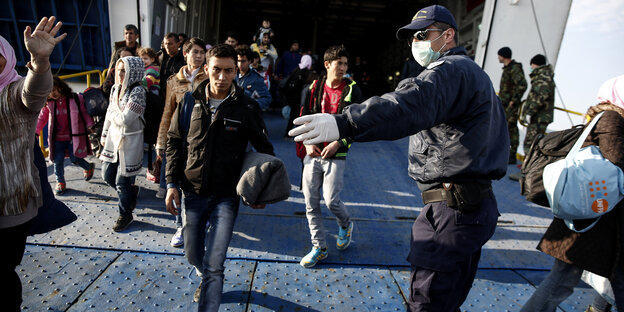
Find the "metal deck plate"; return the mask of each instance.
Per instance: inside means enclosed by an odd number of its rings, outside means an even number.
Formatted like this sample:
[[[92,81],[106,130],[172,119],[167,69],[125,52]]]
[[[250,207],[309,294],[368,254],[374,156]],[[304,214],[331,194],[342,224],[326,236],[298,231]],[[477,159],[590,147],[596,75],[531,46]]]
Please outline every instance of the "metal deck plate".
[[[63,311],[71,307],[73,303],[85,290],[106,268],[120,253],[119,252],[73,248],[65,248],[27,245],[21,264],[16,270],[22,282],[23,300],[22,308],[31,311],[40,311],[44,310]]]
[[[276,154],[284,161],[292,183],[291,198],[260,211],[241,205],[226,263],[226,282],[220,311],[332,311],[368,311],[404,311],[405,305],[401,289],[406,293],[409,286],[409,265],[405,259],[408,251],[412,223],[423,206],[416,184],[407,174],[407,139],[387,142],[355,143],[349,155],[342,197],[355,223],[352,245],[346,251],[337,251],[334,246],[337,230],[335,219],[327,208],[323,208],[330,255],[313,270],[300,268],[298,262],[311,248],[302,192],[298,190],[302,162],[295,156],[295,144],[281,138],[286,121],[278,115],[268,112],[264,116]],[[59,230],[29,238],[28,242],[49,245],[44,247],[29,245],[20,272],[24,286],[24,306],[30,310],[86,310],[184,311],[196,309],[191,298],[199,281],[183,256],[183,250],[168,245],[175,230],[174,217],[165,211],[163,200],[154,198],[159,186],[145,180],[145,168],[136,183],[141,187],[134,223],[124,233],[115,233],[110,229],[118,214],[116,192],[101,180],[101,161],[94,159],[86,159],[96,163],[95,177],[89,182],[82,181],[82,169],[66,161],[67,194],[57,197],[69,205],[79,217],[77,221]],[[492,183],[501,214],[498,227],[492,239],[484,246],[474,286],[462,311],[515,311],[534,292],[527,276],[544,276],[552,265],[552,259],[534,249],[552,218],[550,210],[527,202],[519,193],[519,184],[505,177]],[[561,307],[568,311],[582,311],[591,301],[592,290],[580,287]],[[50,163],[48,172],[50,184],[56,183]],[[508,173],[518,172],[518,167],[508,165]],[[517,269],[540,269],[544,271],[521,271]]]
[[[564,311],[584,311],[587,309],[588,305],[592,303],[593,299],[597,292],[583,281],[581,281],[575,288],[573,293],[563,302],[558,306]],[[536,288],[545,278],[548,275],[549,271],[539,271],[517,270],[516,272],[521,275],[527,280]],[[536,289],[530,289],[532,290],[522,294],[528,299]],[[552,260],[550,265],[552,268]]]
[[[512,312],[519,311],[533,293],[538,285],[545,277],[549,271],[507,270],[478,270],[473,286],[465,302],[461,307],[461,311],[471,312],[490,311],[498,311]],[[575,289],[573,294],[565,301],[561,305],[559,311],[565,311],[569,312],[578,311],[584,311],[592,301],[595,292],[591,287],[584,283],[580,283]],[[409,294],[410,271],[406,269],[393,269],[392,273],[398,282],[402,290],[406,295]]]
[[[534,269],[550,269],[552,262],[552,258],[536,249],[537,244],[542,236],[545,230],[544,228],[505,226],[499,225],[493,237],[487,242],[482,251],[482,255],[479,264],[479,268],[502,268],[515,269],[519,268]]]
[[[200,281],[184,257],[125,252],[109,266],[107,270],[94,282],[72,307],[70,311],[178,311],[189,311],[197,309],[197,303],[193,303],[193,297]],[[226,265],[224,291],[229,294],[223,298],[227,300],[221,307],[223,311],[244,311],[248,297],[241,295],[248,291],[255,262],[243,261],[226,261]],[[236,297],[232,292],[240,294]]]
[[[258,264],[251,294],[250,311],[405,311],[404,300],[393,277],[387,269],[370,267],[334,266],[320,264],[310,270],[295,264],[279,264],[264,262]]]
[[[93,179],[89,182],[82,181],[82,168],[71,165],[67,159],[65,172],[68,189],[65,194],[56,197],[66,203],[78,217],[78,220],[67,226],[55,231],[30,238],[28,242],[72,246],[83,246],[101,248],[125,250],[135,250],[183,254],[183,250],[169,246],[169,241],[175,232],[174,217],[164,210],[164,200],[154,198],[157,187],[154,183],[146,181],[144,175],[137,177],[137,185],[141,186],[137,207],[134,212],[134,221],[128,229],[121,233],[112,232],[112,226],[118,216],[117,195],[112,188],[106,185],[101,179],[101,162],[94,159],[88,159],[96,162],[96,171]],[[50,183],[54,186],[54,173],[49,178]]]
[[[309,231],[306,219],[300,218],[288,218],[249,216],[239,215],[230,246],[229,256],[273,261],[277,260],[298,262],[312,248]],[[327,233],[326,237],[328,244],[329,258],[323,261],[330,263],[353,264],[361,264],[406,265],[404,253],[409,249],[410,222],[376,222],[354,221],[354,227],[352,243],[347,250],[340,251],[335,248],[335,241],[337,237],[338,227],[335,221],[325,219],[325,226]],[[385,252],[371,252],[380,248],[380,246],[384,246]]]

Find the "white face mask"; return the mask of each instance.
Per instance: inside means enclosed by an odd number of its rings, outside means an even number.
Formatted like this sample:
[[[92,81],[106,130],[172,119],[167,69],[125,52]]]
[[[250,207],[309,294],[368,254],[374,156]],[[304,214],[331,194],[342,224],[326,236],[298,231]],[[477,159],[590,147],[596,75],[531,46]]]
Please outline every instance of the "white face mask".
[[[431,48],[431,42],[437,40],[442,37],[443,33],[435,39],[428,41],[420,41],[412,42],[411,47],[414,58],[422,67],[426,67],[432,62],[436,61],[440,56],[440,51],[444,48],[445,44],[441,47],[439,51],[433,51]]]

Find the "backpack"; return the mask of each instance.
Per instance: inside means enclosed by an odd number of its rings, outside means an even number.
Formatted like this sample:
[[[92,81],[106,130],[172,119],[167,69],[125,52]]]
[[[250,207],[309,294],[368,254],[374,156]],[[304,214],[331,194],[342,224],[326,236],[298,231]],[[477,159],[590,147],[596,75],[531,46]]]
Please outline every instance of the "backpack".
[[[307,77],[308,69],[304,70],[297,68],[285,78],[280,81],[278,87],[280,91],[283,94],[287,96],[299,95]]]
[[[144,133],[144,142],[148,144],[156,144],[160,123],[163,114],[164,108],[164,99],[158,95],[146,90],[146,105],[143,118],[145,124]],[[132,89],[137,86],[143,87],[140,82],[136,82],[129,87]]]
[[[303,143],[301,142],[295,142],[296,144],[296,154],[298,158],[300,158],[303,162],[303,160],[307,154],[307,152]],[[307,109],[308,111],[312,111],[313,107],[313,95],[316,89],[316,85],[318,80],[316,80],[312,82],[313,83],[309,86],[310,92],[310,100],[308,104],[307,102],[308,107]],[[300,110],[299,116],[303,116],[304,114],[305,107],[306,103],[302,103],[302,107],[301,105]]]
[[[546,194],[543,182],[543,173],[545,166],[561,159],[565,158],[583,131],[584,125],[578,125],[568,129],[544,134],[537,136],[531,145],[531,147],[524,160],[521,169],[522,174],[520,179],[521,193],[529,201],[545,207],[549,207],[549,203]]]
[[[592,228],[599,220],[601,216],[613,210],[616,205],[624,198],[624,173],[619,167],[612,163],[601,154],[599,146],[591,145],[581,148],[588,135],[603,114],[603,112],[594,117],[592,121],[585,129],[565,158],[548,165],[544,169],[544,185],[548,199],[554,215],[559,218],[563,219],[569,229],[578,232],[584,232]],[[591,224],[579,227],[573,221],[578,219],[582,220],[595,219]]]
[[[106,114],[108,106],[108,100],[105,95],[101,88],[90,88],[85,89],[83,94],[84,102],[86,108],[89,115],[93,117],[97,116],[104,117]]]

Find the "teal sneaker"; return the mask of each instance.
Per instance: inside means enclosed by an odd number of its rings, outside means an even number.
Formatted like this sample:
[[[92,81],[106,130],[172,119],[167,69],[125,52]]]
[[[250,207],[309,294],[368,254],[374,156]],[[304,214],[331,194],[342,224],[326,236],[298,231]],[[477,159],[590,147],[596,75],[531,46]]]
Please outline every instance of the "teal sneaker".
[[[350,244],[351,243],[353,226],[353,222],[350,222],[349,226],[345,229],[339,226],[339,230],[338,237],[336,241],[336,245],[337,249],[342,250],[346,249]]]
[[[328,254],[327,250],[324,251],[319,248],[315,247],[313,247],[311,251],[300,261],[300,265],[306,268],[310,268],[316,265],[318,261],[327,258]]]

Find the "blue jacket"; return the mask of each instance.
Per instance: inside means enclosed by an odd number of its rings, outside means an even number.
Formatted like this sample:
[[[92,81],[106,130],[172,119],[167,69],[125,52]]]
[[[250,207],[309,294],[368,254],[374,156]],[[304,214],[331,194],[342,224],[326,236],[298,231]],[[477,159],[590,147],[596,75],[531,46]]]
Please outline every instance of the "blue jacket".
[[[250,68],[246,74],[242,77],[236,76],[235,80],[238,86],[239,86],[244,90],[244,94],[248,96],[257,101],[260,106],[263,110],[268,108],[272,100],[270,93],[267,87],[264,83],[264,80],[261,75],[257,73],[254,69]],[[258,98],[254,98],[253,94],[255,90],[259,96]]]
[[[301,60],[302,56],[298,51],[294,52],[289,50],[284,52],[281,57],[280,61],[278,62],[277,67],[276,73],[284,78],[294,71],[298,66]]]
[[[466,55],[466,50],[460,46],[447,51],[438,61],[431,64],[415,78],[409,78],[400,82],[396,90],[379,97],[373,97],[361,104],[353,104],[345,108],[344,113],[336,116],[341,137],[350,137],[357,141],[392,140],[411,135],[409,146],[409,175],[419,183],[419,187],[424,190],[436,187],[443,182],[472,182],[489,183],[491,179],[501,179],[506,172],[510,144],[504,110],[486,73]]]

